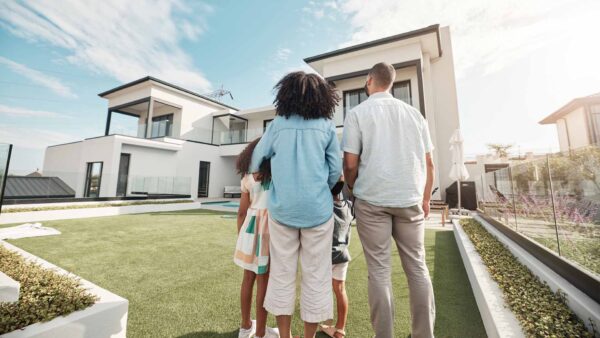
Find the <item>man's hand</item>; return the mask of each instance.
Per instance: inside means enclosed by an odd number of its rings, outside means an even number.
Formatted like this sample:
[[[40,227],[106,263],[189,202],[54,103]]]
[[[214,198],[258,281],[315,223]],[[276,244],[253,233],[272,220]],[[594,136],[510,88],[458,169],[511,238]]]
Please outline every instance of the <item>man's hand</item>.
[[[424,212],[424,218],[428,218],[429,217],[430,209],[430,200],[424,200],[423,199],[422,208]]]

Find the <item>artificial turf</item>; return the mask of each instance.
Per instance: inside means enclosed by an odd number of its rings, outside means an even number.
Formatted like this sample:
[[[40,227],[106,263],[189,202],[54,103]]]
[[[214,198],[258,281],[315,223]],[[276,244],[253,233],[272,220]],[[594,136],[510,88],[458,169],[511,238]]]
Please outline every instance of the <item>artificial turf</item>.
[[[61,235],[14,240],[10,242],[129,300],[127,337],[192,337],[203,338],[236,337],[239,324],[239,287],[243,271],[231,261],[236,238],[235,219],[230,215],[204,210],[181,211],[44,222],[45,226],[53,227],[61,231]],[[485,332],[452,231],[426,230],[427,261],[432,277],[436,300],[436,337],[486,337]],[[347,276],[347,288],[350,304],[347,332],[349,337],[372,337],[367,298],[367,269],[358,237],[354,228],[350,250],[353,257]],[[397,255],[394,249],[393,270],[394,293],[396,308],[395,337],[407,337],[410,333],[410,321],[407,284]],[[294,334],[302,334],[301,323],[297,314],[294,318]]]

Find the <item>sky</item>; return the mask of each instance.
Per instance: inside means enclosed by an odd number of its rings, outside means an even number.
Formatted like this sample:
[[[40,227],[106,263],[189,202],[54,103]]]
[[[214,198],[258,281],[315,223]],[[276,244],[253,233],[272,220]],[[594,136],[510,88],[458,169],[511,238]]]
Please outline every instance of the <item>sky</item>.
[[[600,0],[445,0],[231,1],[187,1],[183,0],[139,1],[106,0],[102,1],[61,0],[14,1],[4,0],[0,2],[0,142],[15,144],[11,171],[26,173],[42,167],[44,150],[47,146],[104,134],[107,102],[96,94],[127,82],[150,75],[201,93],[208,93],[222,86],[232,92],[234,99],[222,101],[242,109],[272,104],[272,87],[283,74],[296,70],[308,70],[303,58],[350,45],[404,32],[438,23],[451,29],[460,119],[467,157],[486,153],[488,143],[513,144],[515,153],[556,151],[558,144],[555,127],[538,125],[539,121],[574,98],[600,92],[600,45],[597,41],[600,31]]]

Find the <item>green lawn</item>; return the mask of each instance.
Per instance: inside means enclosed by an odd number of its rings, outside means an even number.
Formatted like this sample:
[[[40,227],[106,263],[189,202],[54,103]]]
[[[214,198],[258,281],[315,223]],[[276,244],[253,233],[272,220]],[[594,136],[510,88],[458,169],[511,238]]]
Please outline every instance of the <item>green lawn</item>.
[[[238,293],[242,272],[231,260],[236,239],[235,220],[229,215],[202,210],[183,211],[45,222],[45,226],[56,227],[62,235],[14,240],[10,242],[16,245],[128,299],[129,307],[128,337],[236,337],[239,323],[239,306]],[[433,280],[437,308],[436,337],[485,337],[485,331],[452,232],[428,230],[426,234],[427,259]],[[366,265],[358,237],[355,231],[350,251],[354,259],[351,263],[347,279],[350,310],[347,331],[350,337],[371,337],[367,297],[367,278]],[[397,311],[396,337],[407,337],[410,332],[407,287],[398,256],[394,255],[393,277]],[[295,334],[301,334],[301,323],[296,315],[294,329]]]

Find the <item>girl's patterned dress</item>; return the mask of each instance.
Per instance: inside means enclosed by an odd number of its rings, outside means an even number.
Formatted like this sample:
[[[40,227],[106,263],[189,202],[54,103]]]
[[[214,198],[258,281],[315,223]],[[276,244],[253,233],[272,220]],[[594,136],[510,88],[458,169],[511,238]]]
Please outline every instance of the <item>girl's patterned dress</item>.
[[[234,262],[244,269],[252,271],[259,275],[268,272],[269,258],[269,240],[267,204],[270,184],[264,184],[255,180],[253,174],[246,174],[241,181],[241,188],[242,192],[250,194],[250,205],[245,219],[238,236],[234,258]]]

